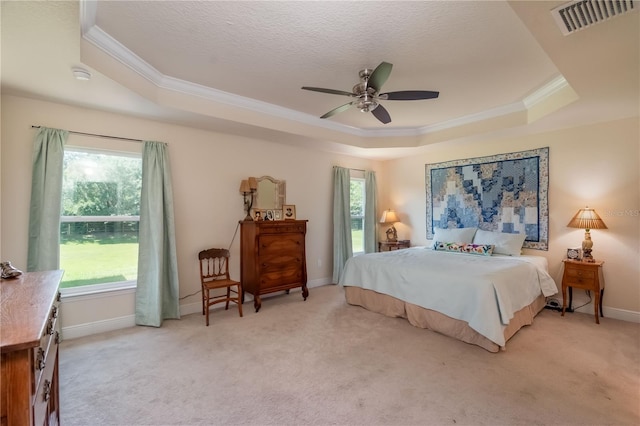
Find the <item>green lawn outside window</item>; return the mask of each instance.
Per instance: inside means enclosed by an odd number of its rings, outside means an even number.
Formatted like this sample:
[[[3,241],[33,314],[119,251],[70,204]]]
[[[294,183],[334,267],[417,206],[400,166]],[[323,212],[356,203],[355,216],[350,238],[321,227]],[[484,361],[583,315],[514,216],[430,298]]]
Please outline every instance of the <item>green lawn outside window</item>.
[[[62,236],[60,248],[60,268],[65,271],[61,285],[61,288],[77,287],[86,285],[134,280],[137,278],[138,240],[136,234],[105,233],[103,234]]]

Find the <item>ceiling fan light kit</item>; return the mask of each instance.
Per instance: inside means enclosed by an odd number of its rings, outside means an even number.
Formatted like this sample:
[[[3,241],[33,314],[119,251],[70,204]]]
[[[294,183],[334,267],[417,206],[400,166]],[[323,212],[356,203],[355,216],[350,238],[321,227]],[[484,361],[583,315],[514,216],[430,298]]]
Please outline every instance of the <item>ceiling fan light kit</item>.
[[[359,72],[360,83],[353,86],[352,92],[330,89],[305,86],[301,89],[351,97],[353,100],[330,111],[319,118],[327,118],[344,111],[354,106],[362,112],[371,112],[378,120],[384,124],[390,123],[391,119],[387,110],[380,104],[379,100],[395,100],[402,101],[431,99],[439,97],[439,92],[431,91],[414,90],[380,93],[381,88],[388,78],[391,72],[393,65],[384,61],[374,69],[364,69]]]

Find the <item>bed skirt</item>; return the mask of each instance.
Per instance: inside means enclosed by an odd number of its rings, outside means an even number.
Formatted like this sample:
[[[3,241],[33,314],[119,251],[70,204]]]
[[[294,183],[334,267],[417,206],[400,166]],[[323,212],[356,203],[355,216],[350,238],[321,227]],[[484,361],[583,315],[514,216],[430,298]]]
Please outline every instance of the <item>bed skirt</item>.
[[[358,287],[344,286],[347,303],[363,307],[368,310],[391,317],[406,318],[413,326],[432,330],[457,339],[467,343],[479,346],[490,352],[498,352],[502,347],[472,329],[465,321],[454,319],[436,311],[430,310],[408,302],[404,302],[394,297]],[[534,318],[545,306],[545,297],[541,295],[529,305],[516,312],[504,331],[505,343],[523,326],[532,324]]]

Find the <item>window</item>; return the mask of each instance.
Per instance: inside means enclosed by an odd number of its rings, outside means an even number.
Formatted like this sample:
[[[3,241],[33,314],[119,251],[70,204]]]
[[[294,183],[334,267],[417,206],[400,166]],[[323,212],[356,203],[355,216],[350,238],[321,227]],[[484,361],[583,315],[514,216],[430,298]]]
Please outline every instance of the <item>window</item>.
[[[65,148],[64,154],[60,253],[60,267],[65,271],[61,285],[62,288],[135,281],[137,276],[138,244],[138,233],[142,168],[141,155]]]
[[[350,177],[350,204],[351,226],[352,248],[354,254],[364,253],[364,218],[365,196],[365,179]]]

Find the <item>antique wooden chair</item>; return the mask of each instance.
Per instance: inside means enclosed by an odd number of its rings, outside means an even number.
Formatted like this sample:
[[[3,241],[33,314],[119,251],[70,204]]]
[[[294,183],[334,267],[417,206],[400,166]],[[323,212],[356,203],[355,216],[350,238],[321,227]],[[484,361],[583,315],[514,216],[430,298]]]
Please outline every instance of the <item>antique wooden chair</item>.
[[[230,255],[228,250],[224,249],[211,248],[200,252],[199,257],[200,272],[202,289],[202,301],[203,313],[206,317],[206,325],[209,326],[209,311],[211,306],[217,303],[225,303],[225,310],[229,309],[229,302],[237,303],[240,316],[243,317],[242,308],[242,288],[241,283],[230,279],[229,270],[229,259]],[[210,291],[219,289],[226,289],[226,293],[211,296]]]

